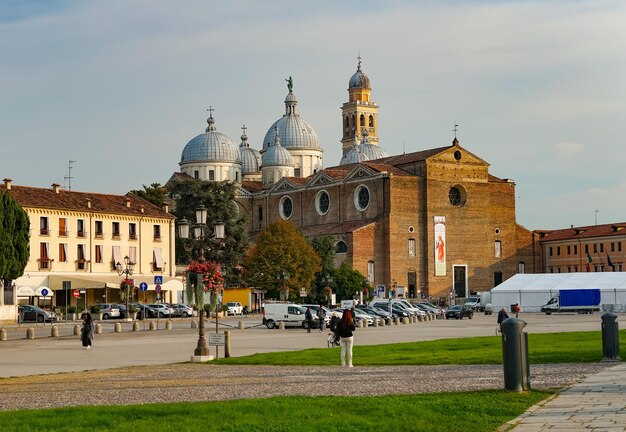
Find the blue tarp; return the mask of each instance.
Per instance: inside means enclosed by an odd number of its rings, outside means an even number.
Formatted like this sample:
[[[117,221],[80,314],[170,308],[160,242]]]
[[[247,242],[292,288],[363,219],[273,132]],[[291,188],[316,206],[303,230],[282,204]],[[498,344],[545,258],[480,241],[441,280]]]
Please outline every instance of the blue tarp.
[[[560,307],[577,306],[596,306],[600,304],[601,295],[600,293],[600,289],[590,289],[562,289],[559,291],[560,297]]]

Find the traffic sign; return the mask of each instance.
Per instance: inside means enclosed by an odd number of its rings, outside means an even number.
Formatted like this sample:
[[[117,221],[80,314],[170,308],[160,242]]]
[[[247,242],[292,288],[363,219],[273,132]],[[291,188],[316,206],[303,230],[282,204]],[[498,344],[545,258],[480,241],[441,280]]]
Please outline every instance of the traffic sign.
[[[160,284],[156,284],[155,289],[157,293],[161,293],[161,290],[162,288]]]
[[[139,287],[140,291],[144,292],[147,291],[148,287],[148,284],[145,282],[141,282],[143,283],[140,283]]]
[[[41,291],[42,296],[45,297],[49,294],[49,291],[45,288],[44,287]]]
[[[154,276],[154,284],[162,284],[163,282],[163,276],[161,275],[157,276]]]
[[[80,294],[79,290],[76,289],[75,291],[74,289],[73,296],[77,298],[81,295]]]

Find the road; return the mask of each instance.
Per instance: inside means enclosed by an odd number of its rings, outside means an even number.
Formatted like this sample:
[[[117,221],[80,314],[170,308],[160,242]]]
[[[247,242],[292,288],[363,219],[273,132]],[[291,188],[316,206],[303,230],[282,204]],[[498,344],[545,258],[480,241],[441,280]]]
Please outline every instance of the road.
[[[21,376],[87,370],[99,370],[125,366],[146,365],[161,365],[189,361],[198,340],[198,330],[191,327],[190,320],[174,320],[172,330],[164,330],[164,320],[160,320],[159,330],[143,332],[143,324],[139,324],[142,331],[133,332],[131,323],[123,323],[121,333],[113,333],[114,323],[109,321],[103,323],[103,334],[96,335],[93,350],[83,350],[77,336],[72,336],[73,324],[59,324],[61,337],[55,338],[50,337],[50,324],[36,326],[36,339],[25,340],[26,326],[7,328],[9,340],[0,342],[0,377]],[[270,330],[260,325],[260,317],[231,317],[221,320],[220,331],[231,330],[231,355],[240,356],[263,352],[298,350],[326,346],[327,334],[316,331],[309,333],[302,329]],[[496,328],[495,317],[476,314],[472,320],[437,320],[387,327],[359,329],[355,335],[355,344],[369,345],[460,337],[493,336]],[[600,314],[587,315],[565,314],[548,316],[541,314],[521,314],[520,318],[527,322],[526,332],[534,333],[601,330]],[[207,324],[207,332],[215,332],[215,321]],[[239,321],[243,321],[246,328],[242,330],[237,328]],[[210,347],[211,355],[215,355],[215,347]],[[618,318],[618,322],[626,316],[622,313]],[[224,353],[220,347],[220,357]]]

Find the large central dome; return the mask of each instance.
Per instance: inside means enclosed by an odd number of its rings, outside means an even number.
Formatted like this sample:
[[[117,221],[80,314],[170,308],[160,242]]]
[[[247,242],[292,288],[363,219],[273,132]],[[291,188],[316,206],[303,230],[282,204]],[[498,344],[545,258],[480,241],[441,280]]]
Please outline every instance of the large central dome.
[[[195,137],[187,143],[182,152],[180,164],[195,161],[204,161],[235,162],[239,160],[239,150],[227,136],[217,131],[215,125],[215,121],[211,115],[207,121],[208,125],[206,132]]]
[[[296,112],[297,99],[290,89],[285,101],[286,111],[285,115],[274,123],[267,132],[263,141],[263,150],[266,150],[274,141],[275,136],[278,130],[280,145],[288,150],[297,149],[312,149],[321,150],[321,146],[317,134],[310,124],[300,117]]]

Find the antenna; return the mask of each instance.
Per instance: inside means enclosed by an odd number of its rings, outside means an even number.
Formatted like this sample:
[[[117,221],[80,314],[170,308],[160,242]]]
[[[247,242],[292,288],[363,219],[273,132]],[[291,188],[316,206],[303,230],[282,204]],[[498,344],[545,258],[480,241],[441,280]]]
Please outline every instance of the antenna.
[[[67,170],[68,168],[68,175],[64,177],[64,181],[67,181],[67,185],[66,189],[71,191],[71,181],[74,177],[71,175],[72,165],[72,164],[76,162],[75,160],[69,160]]]
[[[459,125],[455,122],[453,130],[454,132],[454,136],[455,140],[457,138],[457,134],[458,128]]]
[[[406,140],[403,140],[403,154],[406,154]]]
[[[597,227],[598,221],[598,212],[599,212],[596,208],[595,213],[595,224]]]

